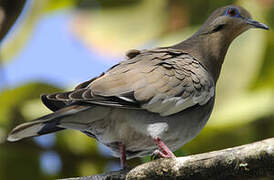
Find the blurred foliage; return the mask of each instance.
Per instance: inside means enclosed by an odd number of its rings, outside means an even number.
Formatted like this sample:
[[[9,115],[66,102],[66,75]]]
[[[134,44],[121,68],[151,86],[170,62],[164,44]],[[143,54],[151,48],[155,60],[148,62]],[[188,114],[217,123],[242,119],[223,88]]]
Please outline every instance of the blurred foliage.
[[[148,42],[158,37],[162,32],[165,26],[165,14],[162,13],[167,5],[167,1],[163,0],[158,0],[156,4],[155,1],[139,1],[138,3],[130,4],[127,6],[118,6],[114,8],[111,8],[103,6],[99,8],[91,10],[91,11],[86,7],[75,12],[75,16],[71,23],[71,32],[86,45],[90,49],[92,49],[104,56],[105,56],[107,51],[107,55],[112,55],[115,57],[121,56],[121,52],[124,52],[131,48],[135,48]]]
[[[274,136],[274,35],[273,31],[274,25],[274,0],[252,0],[248,1],[238,0],[221,1],[217,0],[194,1],[174,0],[117,0],[113,1],[105,0],[43,0],[29,2],[27,9],[10,37],[3,45],[1,51],[2,60],[8,63],[21,51],[31,37],[36,24],[45,16],[64,10],[71,10],[72,18],[69,26],[73,35],[88,48],[100,52],[104,55],[119,57],[128,49],[139,47],[165,46],[176,43],[194,32],[214,9],[221,6],[233,3],[246,7],[256,19],[260,20],[270,26],[271,30],[267,32],[253,30],[240,36],[233,44],[228,53],[218,85],[216,105],[212,116],[208,124],[195,139],[176,152],[178,156],[215,150],[243,144]],[[119,159],[102,155],[94,140],[79,132],[69,130],[58,132],[52,146],[43,146],[33,139],[26,140],[14,143],[9,143],[4,140],[9,130],[17,124],[33,119],[49,112],[38,99],[41,93],[50,93],[62,90],[54,86],[40,82],[32,82],[12,88],[7,87],[0,92],[0,179],[48,179],[88,175],[102,172],[109,169],[110,164],[119,164]],[[55,174],[50,174],[43,171],[40,158],[43,153],[48,151],[53,151],[59,154],[62,164],[61,170]],[[147,158],[129,160],[132,166],[151,159]]]
[[[52,86],[40,83],[31,83],[29,84],[23,85],[18,87],[14,89],[7,89],[2,91],[0,95],[0,115],[1,113],[0,121],[0,125],[3,125],[12,120],[11,118],[15,115],[14,110],[19,112],[21,108],[29,101],[35,99],[45,92],[55,92],[59,90],[61,90]],[[18,123],[20,122],[15,122]]]
[[[23,8],[26,1],[27,0],[1,0],[0,5],[0,26],[0,39],[2,39],[9,30],[10,28],[14,23],[20,14]]]
[[[1,60],[5,62],[8,61],[12,60],[23,48],[26,44],[28,40],[32,37],[33,30],[34,30],[37,23],[39,23],[39,20],[45,16],[57,11],[72,8],[77,4],[78,0],[38,0],[40,1],[32,0],[28,0],[26,4],[25,5],[24,9],[26,9],[20,18],[21,20],[13,31],[12,34],[9,39],[6,39],[6,41],[3,46],[2,46],[0,51],[1,55]],[[13,0],[15,4],[15,2],[17,0]],[[21,1],[17,1],[20,2],[21,4]]]
[[[69,8],[73,8],[79,1],[80,0],[46,0],[47,4],[43,7],[44,11],[41,13],[50,13],[51,11],[55,11]]]

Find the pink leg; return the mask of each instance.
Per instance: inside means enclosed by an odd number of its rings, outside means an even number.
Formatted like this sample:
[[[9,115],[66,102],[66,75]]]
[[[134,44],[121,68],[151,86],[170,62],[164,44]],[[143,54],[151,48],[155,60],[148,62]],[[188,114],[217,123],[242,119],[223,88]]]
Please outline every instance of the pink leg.
[[[121,143],[119,143],[120,158],[120,164],[122,169],[125,169],[126,165],[126,153],[125,146]]]
[[[159,153],[160,156],[164,158],[174,158],[176,157],[173,153],[164,143],[160,138],[155,138],[153,139],[154,141],[157,145],[160,150]]]

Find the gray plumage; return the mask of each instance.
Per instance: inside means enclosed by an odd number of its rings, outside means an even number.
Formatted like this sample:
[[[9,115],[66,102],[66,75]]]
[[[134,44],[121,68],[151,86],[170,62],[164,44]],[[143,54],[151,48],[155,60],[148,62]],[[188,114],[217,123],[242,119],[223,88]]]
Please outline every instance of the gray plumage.
[[[215,87],[227,49],[234,38],[251,27],[267,29],[267,26],[250,19],[250,14],[243,8],[236,6],[228,6],[216,9],[200,29],[191,37],[185,41],[173,46],[148,50],[131,50],[126,55],[126,59],[99,76],[79,85],[73,91],[40,96],[43,102],[53,113],[30,122],[18,126],[9,134],[8,141],[15,141],[27,137],[36,136],[66,129],[72,129],[79,130],[111,148],[116,156],[120,156],[119,143],[124,145],[127,158],[149,155],[158,149],[153,139],[160,138],[173,152],[197,135],[206,123],[213,109],[215,94]]]

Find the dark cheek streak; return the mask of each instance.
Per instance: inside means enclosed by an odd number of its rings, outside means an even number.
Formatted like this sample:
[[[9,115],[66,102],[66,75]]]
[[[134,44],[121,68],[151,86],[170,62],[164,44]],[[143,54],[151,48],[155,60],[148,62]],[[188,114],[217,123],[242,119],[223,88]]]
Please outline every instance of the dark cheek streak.
[[[221,30],[224,29],[225,25],[226,24],[220,24],[222,25],[218,25],[213,31],[213,33]]]

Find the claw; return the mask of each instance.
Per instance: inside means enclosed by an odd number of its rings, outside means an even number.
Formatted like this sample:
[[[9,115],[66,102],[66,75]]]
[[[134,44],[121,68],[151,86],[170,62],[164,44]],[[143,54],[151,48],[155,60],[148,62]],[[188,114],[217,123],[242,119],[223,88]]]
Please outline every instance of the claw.
[[[160,138],[155,138],[153,139],[154,141],[157,145],[160,150],[160,152],[158,149],[158,152],[155,152],[158,153],[159,156],[163,158],[174,158],[176,157],[173,153],[164,143]]]
[[[157,148],[152,154],[150,159],[152,160],[156,160],[162,157],[159,155],[160,152]]]

